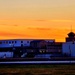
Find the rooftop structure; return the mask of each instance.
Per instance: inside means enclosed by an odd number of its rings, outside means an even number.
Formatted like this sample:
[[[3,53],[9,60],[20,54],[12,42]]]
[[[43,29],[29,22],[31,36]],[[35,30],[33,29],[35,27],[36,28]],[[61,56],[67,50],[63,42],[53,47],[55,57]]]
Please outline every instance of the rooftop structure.
[[[40,39],[12,39],[8,40],[0,40],[0,46],[1,48],[4,47],[2,48],[6,47],[4,48],[9,47],[19,47],[26,46],[30,46],[30,42],[33,41],[40,41]],[[50,40],[48,39],[49,40],[45,39],[43,40],[45,40],[48,42],[55,42],[55,40],[51,39]]]
[[[1,53],[0,57],[7,55],[7,57],[36,57],[34,58],[43,57],[47,57],[45,58],[49,57],[47,58],[52,57],[59,57],[64,56],[71,57],[75,57],[75,49],[74,51],[75,47],[75,34],[73,32],[69,32],[71,33],[68,33],[68,37],[66,38],[66,42],[55,42],[55,40],[51,39],[16,39],[4,40],[0,40],[0,54],[2,51],[2,55]]]
[[[74,32],[70,32],[69,34],[68,32],[68,37],[66,38],[66,42],[75,41],[75,33]]]

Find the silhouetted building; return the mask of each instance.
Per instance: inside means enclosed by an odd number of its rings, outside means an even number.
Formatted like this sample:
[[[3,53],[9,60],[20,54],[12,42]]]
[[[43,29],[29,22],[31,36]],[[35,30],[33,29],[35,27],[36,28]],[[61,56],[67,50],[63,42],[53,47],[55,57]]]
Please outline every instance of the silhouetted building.
[[[75,41],[75,33],[71,32],[67,35],[69,36],[66,38],[66,42]]]
[[[38,53],[42,53],[46,52],[47,41],[48,42],[55,42],[55,40],[42,40],[36,39],[38,40],[34,39],[13,39],[9,40],[0,40],[0,52],[4,52],[4,54],[2,53],[4,57],[5,53],[6,55],[8,51],[9,52],[12,54],[13,52],[13,57],[20,57],[31,56],[33,53],[33,55]],[[12,57],[11,55],[10,57]],[[30,56],[30,54],[31,54],[31,55]]]
[[[26,46],[30,46],[30,42],[34,39],[11,39],[9,40],[0,40],[0,49],[2,46],[2,48],[6,47],[4,48],[11,47],[21,47]]]
[[[62,42],[52,42],[54,43],[48,42],[47,48],[47,52],[52,53],[61,53],[62,51]]]
[[[71,32],[67,35],[69,36],[66,38],[66,42],[63,43],[62,48],[62,52],[65,56],[74,57],[75,57],[75,33]]]
[[[48,45],[48,43],[54,43],[56,41],[48,40],[33,40],[32,42],[31,40],[30,46],[34,48],[32,49],[35,49],[35,52],[37,49],[37,52],[42,54],[43,53],[48,53],[47,47]]]
[[[66,42],[55,42],[55,40],[51,39],[18,39],[4,40],[0,40],[0,58],[7,57],[5,58],[9,57],[7,58],[12,57],[30,57],[39,58],[37,57],[41,58],[43,58],[47,57],[45,58],[56,57],[62,57],[63,56],[72,57],[70,56],[75,57],[75,49],[74,51],[75,47],[75,34],[72,32],[71,31],[68,35],[67,39],[66,37]]]
[[[47,44],[48,43],[44,40],[34,40],[30,42],[30,46],[34,48],[44,48],[42,49],[46,48]]]

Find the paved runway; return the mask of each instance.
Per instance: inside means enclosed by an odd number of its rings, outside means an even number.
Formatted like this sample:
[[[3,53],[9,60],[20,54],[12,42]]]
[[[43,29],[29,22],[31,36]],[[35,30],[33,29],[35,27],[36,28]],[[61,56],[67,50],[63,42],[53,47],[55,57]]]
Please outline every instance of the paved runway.
[[[5,61],[7,62],[3,61],[5,62],[0,62],[0,66],[2,64],[75,64],[75,61]]]

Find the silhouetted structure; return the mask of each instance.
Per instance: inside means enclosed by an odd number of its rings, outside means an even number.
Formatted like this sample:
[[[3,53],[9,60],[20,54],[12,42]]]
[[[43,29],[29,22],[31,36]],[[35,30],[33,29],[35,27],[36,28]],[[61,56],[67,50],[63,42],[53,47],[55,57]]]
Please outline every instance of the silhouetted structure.
[[[5,40],[0,40],[0,58],[3,58],[5,56],[7,58],[45,58],[60,57],[75,57],[75,49],[74,51],[75,47],[75,34],[72,32],[71,31],[68,35],[67,39],[66,37],[66,42],[55,42],[55,40],[43,39],[19,39]]]
[[[68,42],[75,41],[75,33],[71,32],[67,35],[69,36],[66,38],[66,42]]]

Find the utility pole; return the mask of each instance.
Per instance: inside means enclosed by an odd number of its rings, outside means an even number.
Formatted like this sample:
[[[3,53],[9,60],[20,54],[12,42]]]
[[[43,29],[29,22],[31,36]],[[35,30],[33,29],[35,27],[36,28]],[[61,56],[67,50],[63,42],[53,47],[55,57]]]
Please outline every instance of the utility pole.
[[[71,26],[71,33],[72,31],[72,24]]]

